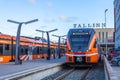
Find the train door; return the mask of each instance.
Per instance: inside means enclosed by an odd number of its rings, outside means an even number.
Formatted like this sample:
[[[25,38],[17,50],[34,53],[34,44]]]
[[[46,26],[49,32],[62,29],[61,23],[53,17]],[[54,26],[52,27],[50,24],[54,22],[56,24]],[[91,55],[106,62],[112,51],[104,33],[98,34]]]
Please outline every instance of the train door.
[[[28,50],[29,61],[30,60],[32,60],[32,46],[30,46]]]
[[[55,52],[54,48],[51,48],[51,57],[55,59]]]
[[[3,44],[0,44],[0,62],[4,61],[3,60],[3,56],[2,58],[3,54]]]
[[[39,47],[40,58],[43,58],[43,52],[42,54],[43,50],[42,47]]]
[[[37,48],[36,50],[37,56],[38,54],[38,59],[40,59],[40,47],[35,47]]]
[[[4,62],[9,62],[11,59],[11,45],[9,44],[3,44],[3,52],[4,58]]]
[[[57,53],[58,49],[59,48],[55,48],[55,58],[58,58],[58,51]]]
[[[10,56],[11,52],[11,48],[9,44],[5,44],[3,45],[4,47],[4,55],[9,56]]]

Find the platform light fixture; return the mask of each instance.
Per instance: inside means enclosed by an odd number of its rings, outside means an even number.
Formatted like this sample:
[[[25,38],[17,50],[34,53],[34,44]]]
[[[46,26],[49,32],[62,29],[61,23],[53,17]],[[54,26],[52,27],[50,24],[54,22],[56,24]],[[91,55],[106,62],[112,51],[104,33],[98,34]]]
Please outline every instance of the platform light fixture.
[[[47,53],[48,55],[47,60],[50,60],[50,54],[51,56],[50,49],[50,42],[49,33],[53,32],[58,30],[59,29],[55,29],[47,31],[40,30],[36,29],[36,31],[44,33],[48,34],[47,35],[47,42],[48,46]]]
[[[60,41],[61,37],[65,37],[67,35],[60,36],[52,34],[54,35],[51,36],[58,37],[58,51],[57,49],[58,58],[61,58],[60,53]]]
[[[6,20],[9,22],[13,23],[18,24],[17,36],[16,41],[16,48],[15,61],[16,66],[18,64],[22,64],[22,62],[19,58],[19,45],[20,39],[20,35],[22,24],[27,24],[31,23],[36,22],[39,20],[37,19],[33,19],[35,20],[31,20],[26,22],[19,22],[12,20]]]

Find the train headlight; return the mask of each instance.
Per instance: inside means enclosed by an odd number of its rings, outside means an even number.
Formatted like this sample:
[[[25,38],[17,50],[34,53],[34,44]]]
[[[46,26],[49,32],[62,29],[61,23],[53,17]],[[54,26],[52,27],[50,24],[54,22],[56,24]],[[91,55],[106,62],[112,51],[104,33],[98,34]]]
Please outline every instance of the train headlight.
[[[77,57],[77,61],[79,62],[82,62],[82,57]]]
[[[92,50],[86,50],[86,52],[90,52]]]
[[[89,52],[89,50],[86,50],[86,52]]]

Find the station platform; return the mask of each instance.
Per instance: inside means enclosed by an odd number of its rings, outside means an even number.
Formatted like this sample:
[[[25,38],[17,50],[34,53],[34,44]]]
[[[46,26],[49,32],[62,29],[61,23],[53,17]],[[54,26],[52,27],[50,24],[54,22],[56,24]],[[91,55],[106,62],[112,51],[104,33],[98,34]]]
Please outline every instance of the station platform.
[[[31,70],[38,69],[42,69],[40,70],[47,68],[59,65],[65,63],[65,57],[61,57],[60,59],[56,58],[58,59],[52,59],[48,60],[44,59],[40,59],[27,61],[23,61],[22,64],[16,65],[15,66],[15,62],[11,62],[3,64],[0,64],[0,80],[3,80],[4,78],[16,75],[31,71]]]
[[[106,66],[108,75],[110,77],[106,80],[120,80],[120,66],[111,64],[112,63],[105,58],[107,57],[104,57],[104,62]]]
[[[120,66],[115,65],[111,65],[112,69],[113,69],[114,75],[114,76],[118,77],[115,79],[120,80]]]

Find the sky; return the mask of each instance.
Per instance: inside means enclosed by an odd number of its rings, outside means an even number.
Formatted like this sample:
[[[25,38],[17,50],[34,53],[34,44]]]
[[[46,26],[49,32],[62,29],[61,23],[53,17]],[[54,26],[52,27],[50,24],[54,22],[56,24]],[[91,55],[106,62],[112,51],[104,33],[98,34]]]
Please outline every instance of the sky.
[[[34,23],[28,24],[27,25],[23,24],[21,30],[21,36],[28,36],[32,37],[39,36],[41,37],[42,35],[41,33],[36,31],[36,29],[47,31],[58,28],[57,29],[59,30],[50,33],[50,36],[51,41],[56,41],[58,38],[51,36],[53,34],[60,36],[65,35],[66,35],[69,29],[72,28],[73,28],[73,24],[85,24],[100,23],[104,23],[105,21],[105,10],[108,9],[108,10],[106,13],[106,18],[107,28],[114,28],[114,8],[113,1],[115,0],[0,0],[0,32],[2,32],[2,33],[16,36],[17,30],[18,28],[18,24],[7,22],[8,19],[20,22],[24,22],[35,19],[39,19],[39,21]],[[44,34],[45,39],[46,38],[46,34]]]

